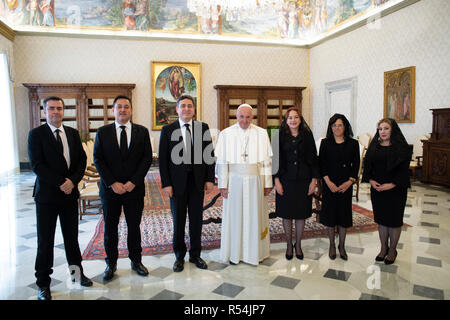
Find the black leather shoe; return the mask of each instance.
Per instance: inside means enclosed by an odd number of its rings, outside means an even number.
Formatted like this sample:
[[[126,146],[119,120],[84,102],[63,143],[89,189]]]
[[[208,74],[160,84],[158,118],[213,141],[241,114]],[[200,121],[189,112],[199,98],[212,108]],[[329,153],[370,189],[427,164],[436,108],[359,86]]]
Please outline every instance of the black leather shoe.
[[[147,276],[149,273],[147,269],[141,262],[137,263],[131,262],[131,266],[132,270],[136,271],[139,275],[143,276]]]
[[[344,247],[341,251],[341,249],[338,245],[338,247],[341,259],[345,260],[346,262],[348,259],[347,253],[346,252]]]
[[[384,260],[388,254],[389,249],[388,247],[384,256],[376,256],[375,261],[380,262],[384,261]]]
[[[117,267],[117,265],[115,264],[111,265],[107,265],[107,266],[104,272],[103,276],[103,280],[106,281],[110,281],[114,276],[114,272],[116,271]]]
[[[91,279],[87,278],[84,274],[85,273],[82,273],[79,281],[80,285],[85,287],[89,287],[93,285],[93,283]],[[75,279],[73,279],[72,282],[75,282]]]
[[[173,266],[173,271],[176,272],[180,272],[184,270],[184,259],[178,259],[180,260],[176,260]]]
[[[336,258],[336,251],[335,247],[331,247],[330,245],[329,252],[329,257],[331,260],[335,260]]]
[[[301,254],[297,254],[296,245],[297,244],[294,244],[294,248],[296,253],[296,258],[300,260],[303,260],[304,258],[304,256],[303,251]]]
[[[288,254],[287,251],[289,249],[286,249],[286,251],[285,256],[287,260],[292,260],[293,256],[293,252],[292,254]]]
[[[395,251],[395,255],[393,260],[391,260],[387,259],[387,255],[384,261],[385,264],[388,265],[393,264],[395,261],[398,253],[396,249]]]
[[[195,264],[197,268],[203,269],[207,269],[207,265],[205,261],[199,257],[197,257],[191,258],[190,256],[189,260],[190,262]]]
[[[49,287],[39,287],[38,292],[37,300],[52,300],[51,292]]]

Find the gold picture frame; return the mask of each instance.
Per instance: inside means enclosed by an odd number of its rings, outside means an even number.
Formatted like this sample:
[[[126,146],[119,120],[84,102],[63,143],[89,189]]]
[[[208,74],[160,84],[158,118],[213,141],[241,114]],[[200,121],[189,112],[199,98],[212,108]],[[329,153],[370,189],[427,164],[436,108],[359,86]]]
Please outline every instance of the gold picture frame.
[[[202,105],[201,92],[201,64],[192,62],[171,62],[151,61],[151,80],[152,102],[152,112],[153,116],[152,123],[152,130],[161,130],[164,125],[174,122],[179,118],[176,112],[176,100],[182,94],[189,94],[194,98],[195,106],[195,114],[194,119],[201,120],[201,109]]]
[[[384,118],[390,118],[394,119],[399,123],[415,123],[415,66],[410,66],[410,67],[384,72]]]

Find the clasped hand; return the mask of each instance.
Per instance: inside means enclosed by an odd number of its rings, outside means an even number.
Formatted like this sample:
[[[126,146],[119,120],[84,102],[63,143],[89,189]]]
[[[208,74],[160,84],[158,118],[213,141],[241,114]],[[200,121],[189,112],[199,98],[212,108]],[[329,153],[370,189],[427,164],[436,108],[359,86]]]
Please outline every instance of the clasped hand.
[[[71,194],[72,190],[73,190],[74,186],[73,182],[70,179],[66,178],[65,177],[66,181],[59,187],[61,191],[62,191],[67,195]]]
[[[349,180],[345,182],[338,186],[337,186],[331,181],[328,182],[327,185],[331,192],[335,193],[337,192],[341,193],[345,193],[352,184],[353,183]]]
[[[379,192],[386,191],[394,188],[396,185],[392,183],[389,183],[381,184],[374,180],[371,180],[369,181],[372,187]]]
[[[134,184],[130,181],[129,181],[124,184],[119,182],[116,182],[111,185],[111,187],[115,193],[121,195],[126,193],[127,192],[131,192],[135,188],[135,184]]]

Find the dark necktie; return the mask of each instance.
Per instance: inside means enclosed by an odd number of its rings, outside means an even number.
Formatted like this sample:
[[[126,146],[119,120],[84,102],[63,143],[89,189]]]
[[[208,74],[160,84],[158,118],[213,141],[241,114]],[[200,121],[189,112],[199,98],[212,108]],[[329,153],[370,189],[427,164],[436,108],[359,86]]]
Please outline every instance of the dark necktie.
[[[62,140],[60,136],[60,130],[58,129],[55,130],[56,134],[56,138],[58,146],[58,150],[63,154],[64,154],[64,152]]]
[[[192,139],[192,135],[190,129],[190,124],[187,124],[187,123],[183,125],[186,127],[185,139],[186,137],[186,158],[185,163],[188,164],[189,164],[189,166],[188,170],[190,170],[192,169],[193,161],[193,156]]]
[[[119,127],[122,129],[120,137],[120,148],[121,154],[123,157],[126,156],[126,155],[128,151],[128,147],[127,134],[125,128],[127,127],[122,125],[122,126]]]

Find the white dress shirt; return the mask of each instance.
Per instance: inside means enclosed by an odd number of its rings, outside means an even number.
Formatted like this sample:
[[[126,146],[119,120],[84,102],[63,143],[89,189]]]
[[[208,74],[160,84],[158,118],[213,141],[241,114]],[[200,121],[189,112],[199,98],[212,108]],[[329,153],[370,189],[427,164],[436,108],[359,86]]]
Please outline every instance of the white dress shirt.
[[[63,151],[64,157],[66,161],[68,168],[70,168],[70,149],[68,143],[67,138],[63,125],[61,124],[62,125],[58,128],[55,127],[49,123],[47,123],[51,130],[55,138],[55,140],[57,139],[56,130],[59,129],[59,134],[61,138],[63,146]]]
[[[127,142],[128,148],[130,147],[131,139],[131,131],[132,125],[130,121],[128,121],[125,125],[124,123],[126,133],[127,135]],[[122,130],[123,129],[119,127],[123,125],[121,124],[120,124],[116,121],[115,121],[117,141],[120,149],[120,138]]]
[[[179,118],[178,120],[179,120],[181,131],[183,139],[183,142],[186,149],[186,127],[183,125],[188,124],[189,124],[189,128],[191,133],[191,143],[193,143],[193,122],[192,118],[189,122],[185,122]]]

